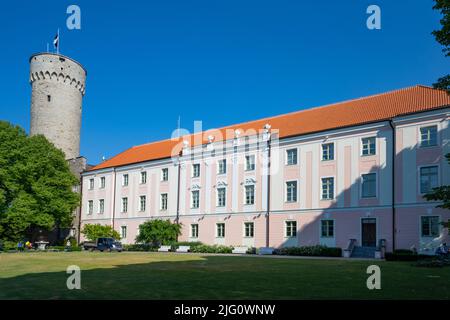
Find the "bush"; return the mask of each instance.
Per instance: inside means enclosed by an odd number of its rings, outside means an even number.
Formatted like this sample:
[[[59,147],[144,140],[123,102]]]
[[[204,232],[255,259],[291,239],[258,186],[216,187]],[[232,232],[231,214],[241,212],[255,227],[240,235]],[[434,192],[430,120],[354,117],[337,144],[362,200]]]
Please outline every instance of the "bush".
[[[90,241],[96,241],[97,238],[108,237],[115,238],[113,239],[120,240],[120,237],[121,238],[119,233],[110,226],[109,225],[93,224],[85,224],[81,233]]]
[[[122,246],[124,251],[143,252],[153,252],[157,251],[158,248],[159,247],[148,244],[127,244]]]
[[[174,242],[167,244],[171,246],[171,251],[175,251],[179,246],[190,246],[190,250],[192,253],[193,248],[196,247],[203,245],[203,243],[201,242],[192,242],[185,241],[181,242]]]
[[[0,251],[18,250],[18,243],[13,241],[0,241]]]
[[[427,255],[421,255],[414,252],[410,250],[402,249],[398,249],[393,252],[389,252],[385,253],[385,259],[388,261],[417,261],[423,259],[427,259],[431,257]]]
[[[67,251],[73,252],[76,251],[82,251],[82,247],[74,246],[72,246],[68,248],[65,246],[48,246],[47,249],[50,250]]]
[[[136,242],[151,244],[155,246],[162,244],[163,245],[170,244],[176,241],[177,237],[181,234],[181,224],[173,223],[168,219],[166,220],[156,219],[154,220],[150,220],[145,222],[139,226],[139,233],[136,238]]]
[[[281,248],[276,250],[275,253],[281,255],[305,256],[316,256],[337,257],[342,257],[342,248],[329,247],[321,245],[316,245],[314,246],[290,247]]]
[[[197,246],[191,247],[191,252],[200,253],[232,253],[233,247],[229,246],[219,245],[206,245],[202,244]]]

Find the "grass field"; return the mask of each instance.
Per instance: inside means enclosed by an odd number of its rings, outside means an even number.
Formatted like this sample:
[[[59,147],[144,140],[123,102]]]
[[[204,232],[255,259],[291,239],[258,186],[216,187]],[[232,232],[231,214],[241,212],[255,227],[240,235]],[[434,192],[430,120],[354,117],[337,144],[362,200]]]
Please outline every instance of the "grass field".
[[[125,253],[60,252],[62,253],[0,253],[0,299],[393,299],[450,299],[450,268],[416,268],[409,262],[397,262],[342,260],[268,258],[260,257],[218,256],[195,254]],[[381,269],[381,290],[368,290],[366,286],[367,275],[366,270],[370,264],[378,264]],[[67,275],[66,268],[70,265],[78,265],[81,269],[81,290],[68,290],[66,286]]]

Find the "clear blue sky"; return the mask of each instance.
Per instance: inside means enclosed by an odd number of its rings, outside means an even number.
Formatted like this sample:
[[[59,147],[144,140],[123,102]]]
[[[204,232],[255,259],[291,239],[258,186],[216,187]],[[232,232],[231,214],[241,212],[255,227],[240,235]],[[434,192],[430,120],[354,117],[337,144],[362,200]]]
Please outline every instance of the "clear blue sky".
[[[81,153],[93,164],[100,162],[102,155],[110,157],[134,145],[170,137],[180,114],[183,127],[192,130],[194,120],[202,120],[205,129],[246,121],[418,84],[430,85],[439,77],[449,71],[450,59],[443,56],[441,49],[430,33],[439,27],[439,13],[432,10],[433,0],[379,0],[313,1],[255,0],[75,1],[42,1],[1,2],[0,17],[1,48],[0,52],[1,76],[0,118],[29,129],[30,87],[28,81],[28,58],[32,53],[45,51],[47,42],[51,43],[57,28],[61,28],[61,53],[80,61],[88,71],[87,87],[83,111]],[[382,12],[382,30],[367,30],[366,25],[366,8],[371,4],[380,5]],[[69,4],[78,4],[81,9],[81,30],[70,31],[65,27],[66,9]]]

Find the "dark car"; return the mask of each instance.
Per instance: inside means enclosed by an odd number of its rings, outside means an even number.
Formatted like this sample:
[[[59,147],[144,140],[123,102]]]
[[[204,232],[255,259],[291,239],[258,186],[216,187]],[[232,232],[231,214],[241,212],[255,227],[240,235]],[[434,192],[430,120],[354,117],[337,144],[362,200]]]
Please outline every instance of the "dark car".
[[[110,251],[108,252],[114,251],[121,252],[123,249],[122,244],[118,241],[112,238],[108,238],[104,237],[106,238],[97,238],[96,242],[95,243],[89,242],[85,242],[83,246],[85,250],[98,250],[102,252],[105,251]]]

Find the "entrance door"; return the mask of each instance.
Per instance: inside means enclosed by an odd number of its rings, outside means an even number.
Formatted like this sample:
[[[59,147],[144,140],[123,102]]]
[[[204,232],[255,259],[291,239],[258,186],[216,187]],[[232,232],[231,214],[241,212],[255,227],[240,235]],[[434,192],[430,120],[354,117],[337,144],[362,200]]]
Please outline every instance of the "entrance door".
[[[376,245],[376,219],[372,218],[364,218],[366,219],[362,219],[362,224],[361,228],[362,232],[362,246],[373,247],[377,246]]]

